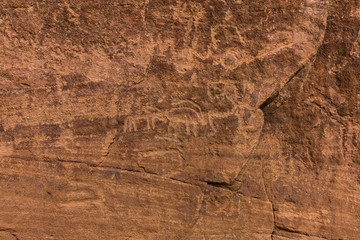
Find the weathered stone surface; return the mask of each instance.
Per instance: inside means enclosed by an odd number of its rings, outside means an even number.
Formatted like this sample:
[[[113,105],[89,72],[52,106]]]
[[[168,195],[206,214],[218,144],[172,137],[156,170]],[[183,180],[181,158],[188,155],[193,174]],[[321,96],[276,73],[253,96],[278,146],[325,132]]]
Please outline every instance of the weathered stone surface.
[[[360,186],[359,182],[360,170],[360,142],[359,137],[360,129],[359,125],[360,117],[360,70],[359,47],[360,6],[358,1],[339,1],[331,3],[327,23],[327,29],[323,43],[319,49],[315,59],[304,68],[281,92],[278,97],[271,104],[264,108],[265,122],[263,134],[256,153],[264,159],[264,174],[268,193],[273,204],[275,220],[274,235],[298,239],[305,235],[327,239],[358,239],[360,235]]]
[[[160,0],[88,1],[4,0],[0,5],[0,239],[358,239],[360,235],[360,66],[360,6],[358,0],[281,0],[277,1],[223,0],[192,1]]]

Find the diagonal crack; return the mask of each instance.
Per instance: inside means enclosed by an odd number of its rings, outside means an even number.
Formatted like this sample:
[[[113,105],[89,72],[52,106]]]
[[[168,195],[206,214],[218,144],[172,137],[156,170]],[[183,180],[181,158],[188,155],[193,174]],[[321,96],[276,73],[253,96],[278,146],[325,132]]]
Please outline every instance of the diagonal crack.
[[[97,167],[104,163],[104,162],[107,158],[109,154],[114,143],[118,136],[118,134],[117,132],[111,140],[107,148],[107,152],[106,150],[105,154],[103,154],[103,159],[96,165]]]
[[[104,155],[105,158],[109,155],[111,148],[114,143],[117,136],[116,134],[112,139],[107,148],[107,151]]]
[[[280,88],[276,91],[262,103],[259,107],[262,110],[274,101],[279,95],[282,89],[288,84],[304,69],[306,65],[304,63],[295,73],[291,75],[291,76],[285,84]]]
[[[14,229],[8,228],[1,228],[0,226],[0,232],[3,231],[1,232],[6,232],[10,234],[17,240],[19,240],[19,239],[16,234],[16,231]]]
[[[309,59],[302,65],[300,67],[289,79],[281,88],[276,91],[262,103],[259,107],[262,110],[266,107],[278,97],[282,89],[289,83],[304,69],[307,64],[309,64],[309,66],[312,66],[315,61],[320,53],[319,52],[324,43],[326,32],[328,26],[329,12],[329,6],[326,12],[326,16],[323,17],[327,19],[324,22],[325,24],[323,33],[320,39],[318,47],[313,56],[309,57]],[[331,4],[331,2],[327,1],[325,1],[327,5]]]

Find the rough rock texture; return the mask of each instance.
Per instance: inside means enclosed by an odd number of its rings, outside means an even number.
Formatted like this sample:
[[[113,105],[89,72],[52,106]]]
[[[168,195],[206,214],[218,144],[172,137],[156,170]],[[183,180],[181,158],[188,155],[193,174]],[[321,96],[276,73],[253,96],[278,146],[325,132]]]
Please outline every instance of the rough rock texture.
[[[2,0],[0,7],[0,239],[294,239],[360,239],[360,4],[358,0],[206,0],[202,1],[188,0]]]

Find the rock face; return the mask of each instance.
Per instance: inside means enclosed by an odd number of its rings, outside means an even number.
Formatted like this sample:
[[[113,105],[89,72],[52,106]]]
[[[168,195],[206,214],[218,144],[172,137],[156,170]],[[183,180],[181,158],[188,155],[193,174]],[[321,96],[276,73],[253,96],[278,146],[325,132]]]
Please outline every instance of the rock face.
[[[358,0],[260,0],[206,0],[202,1],[150,0],[62,0],[4,0],[0,5],[0,239],[282,239],[360,239],[360,4]]]

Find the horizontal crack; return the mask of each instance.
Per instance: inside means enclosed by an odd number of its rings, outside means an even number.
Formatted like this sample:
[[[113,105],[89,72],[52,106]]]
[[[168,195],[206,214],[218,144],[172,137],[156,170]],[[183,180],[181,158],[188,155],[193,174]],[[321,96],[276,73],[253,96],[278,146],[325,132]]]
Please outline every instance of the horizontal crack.
[[[160,178],[181,183],[200,187],[201,183],[204,183],[202,182],[198,182],[184,181],[171,177],[165,177],[162,175],[155,173],[151,172],[147,172],[146,173],[145,168],[141,168],[141,170],[132,169],[128,169],[119,167],[111,166],[98,166],[97,164],[93,164],[84,162],[69,160],[65,160],[57,158],[58,159],[53,160],[49,159],[45,159],[41,160],[37,159],[28,160],[20,157],[21,156],[11,156],[10,158],[16,159],[28,162],[34,161],[32,162],[49,163],[57,163],[55,162],[74,164],[81,164],[87,166],[87,167],[97,169],[95,168],[102,169],[109,169],[123,171],[127,172],[138,173],[156,176]]]
[[[231,186],[233,186],[233,183],[217,182],[206,181],[205,183],[211,186],[219,188],[223,188],[230,189]]]
[[[280,232],[286,232],[296,234],[302,235],[310,237],[314,237],[322,239],[328,239],[320,236],[311,235],[305,232],[299,231],[294,229],[290,229],[285,227],[277,226],[276,225],[272,234],[273,235],[278,235],[275,233]]]

